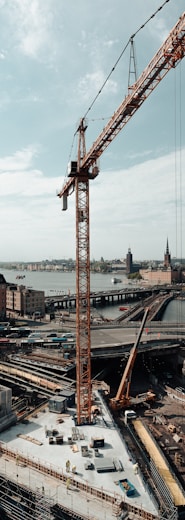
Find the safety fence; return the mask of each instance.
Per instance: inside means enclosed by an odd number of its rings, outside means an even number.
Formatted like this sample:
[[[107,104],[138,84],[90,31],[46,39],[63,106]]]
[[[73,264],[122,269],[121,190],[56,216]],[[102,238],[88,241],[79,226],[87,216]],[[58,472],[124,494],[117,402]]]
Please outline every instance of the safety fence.
[[[50,465],[45,464],[41,462],[35,458],[34,459],[17,452],[9,448],[5,444],[1,443],[0,446],[0,453],[11,459],[15,461],[15,464],[22,466],[22,465],[27,467],[38,471],[45,475],[49,475],[49,476],[61,481],[67,486],[70,480],[70,488],[75,488],[81,491],[90,496],[105,502],[111,505],[114,509],[115,507],[120,511],[125,510],[129,515],[130,513],[144,520],[158,520],[158,516],[135,505],[130,504],[125,502],[121,496],[117,493],[106,492],[103,488],[97,488],[93,487],[87,482],[81,482],[76,479],[71,475],[63,473],[60,469]]]

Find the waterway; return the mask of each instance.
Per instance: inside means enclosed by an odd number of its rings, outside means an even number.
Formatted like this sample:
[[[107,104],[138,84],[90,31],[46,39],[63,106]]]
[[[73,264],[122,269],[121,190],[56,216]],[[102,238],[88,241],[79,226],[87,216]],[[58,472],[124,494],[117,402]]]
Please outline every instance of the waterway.
[[[0,269],[0,272],[8,283],[15,283],[19,285],[24,285],[27,287],[37,290],[43,290],[46,296],[54,296],[58,294],[64,295],[76,293],[76,272],[64,272],[26,271],[28,270],[23,271]],[[126,288],[137,287],[137,284],[134,284],[128,280],[126,276],[122,274],[114,275],[112,273],[104,274],[96,273],[91,273],[90,282],[91,291],[104,291],[117,289],[119,284],[119,290]],[[181,323],[185,322],[185,300],[173,300],[168,305],[161,321]],[[114,319],[120,315],[119,309],[120,305],[115,304],[113,305],[107,305],[96,310],[105,317]],[[113,284],[111,280],[113,276],[119,277],[121,279],[121,283],[117,284]],[[23,279],[18,279],[17,276],[24,276],[26,277]]]

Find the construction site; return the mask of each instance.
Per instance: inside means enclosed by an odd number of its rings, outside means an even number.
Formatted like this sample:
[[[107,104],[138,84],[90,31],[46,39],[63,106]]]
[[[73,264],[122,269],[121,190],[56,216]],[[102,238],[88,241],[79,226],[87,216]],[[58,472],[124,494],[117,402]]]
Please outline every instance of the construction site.
[[[75,191],[76,199],[76,295],[75,358],[70,359],[67,351],[50,349],[46,352],[30,344],[28,351],[10,352],[1,351],[0,405],[0,518],[18,520],[52,520],[69,519],[96,520],[100,518],[107,520],[142,518],[148,520],[166,519],[175,520],[185,519],[185,459],[184,455],[185,433],[184,413],[185,403],[185,393],[183,385],[183,369],[178,387],[175,380],[160,381],[161,364],[166,362],[165,353],[160,359],[160,367],[156,367],[157,356],[151,357],[149,351],[146,356],[137,353],[150,308],[145,309],[137,335],[132,347],[120,366],[121,373],[115,372],[115,363],[108,359],[109,377],[93,377],[101,367],[92,362],[91,341],[90,277],[89,181],[95,179],[99,173],[98,161],[100,156],[171,69],[175,68],[185,55],[185,11],[146,68],[130,87],[126,96],[90,149],[86,152],[85,134],[87,127],[85,118],[81,119],[78,129],[78,158],[69,164],[67,182],[58,194],[63,202],[63,210],[67,210],[69,196]],[[177,356],[184,356],[183,341]],[[151,362],[155,367],[151,379]],[[113,383],[111,390],[109,383],[110,377]],[[131,54],[133,51],[133,40],[131,40]]]
[[[155,368],[155,384],[151,385],[151,378],[143,370],[143,358],[137,351],[150,309],[146,309],[134,344],[127,359],[123,364],[123,374],[114,378],[114,363],[110,375],[114,384],[110,390],[108,382],[93,377],[93,372],[100,367],[99,363],[92,367],[92,384],[91,423],[87,422],[84,417],[81,425],[77,425],[76,386],[74,360],[65,360],[62,351],[55,349],[48,351],[32,346],[29,352],[1,355],[1,424],[0,442],[1,464],[1,484],[0,489],[1,505],[8,518],[20,519],[27,518],[41,518],[62,519],[67,518],[97,519],[101,513],[105,519],[139,517],[153,519],[171,515],[175,518],[184,518],[185,498],[185,461],[184,456],[185,426],[184,419],[185,395],[182,388],[174,387],[175,380],[169,386],[160,380],[160,371]],[[168,360],[163,357],[160,362],[160,366]],[[151,361],[150,352],[148,354],[148,365]],[[119,384],[115,394],[116,385],[119,377]]]

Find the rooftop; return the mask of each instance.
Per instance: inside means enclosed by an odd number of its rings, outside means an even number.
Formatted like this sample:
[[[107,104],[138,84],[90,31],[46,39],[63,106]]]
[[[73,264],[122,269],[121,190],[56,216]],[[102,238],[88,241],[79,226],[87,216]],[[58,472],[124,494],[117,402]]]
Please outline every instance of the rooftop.
[[[69,408],[62,414],[49,412],[47,406],[35,416],[30,416],[29,420],[20,422],[0,434],[0,440],[3,451],[1,459],[1,473],[5,474],[34,490],[44,489],[45,496],[52,497],[54,501],[90,518],[88,508],[92,508],[94,520],[100,518],[100,512],[104,507],[104,519],[109,520],[115,519],[113,507],[107,500],[97,500],[95,490],[101,490],[102,496],[116,497],[118,502],[124,502],[144,510],[153,515],[157,515],[157,511],[140,472],[131,456],[109,411],[106,406],[100,393],[95,392],[95,401],[100,411],[96,419],[96,424],[75,427],[74,419],[75,409]],[[119,481],[127,479],[134,489],[134,494],[129,497],[120,485]],[[40,466],[40,471],[36,471],[31,463],[34,459]],[[63,479],[51,477],[51,469],[56,471],[56,475],[62,475]],[[48,468],[48,475],[43,474],[42,467]],[[26,464],[20,463],[24,459]],[[14,454],[14,459],[10,454]]]

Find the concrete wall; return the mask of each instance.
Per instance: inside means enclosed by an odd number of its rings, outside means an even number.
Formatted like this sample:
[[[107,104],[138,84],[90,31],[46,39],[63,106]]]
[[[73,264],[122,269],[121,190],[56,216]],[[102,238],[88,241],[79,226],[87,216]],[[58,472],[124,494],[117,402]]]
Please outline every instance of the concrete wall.
[[[12,409],[12,391],[10,388],[3,386],[0,385],[0,418],[4,417],[10,413],[11,413]]]

